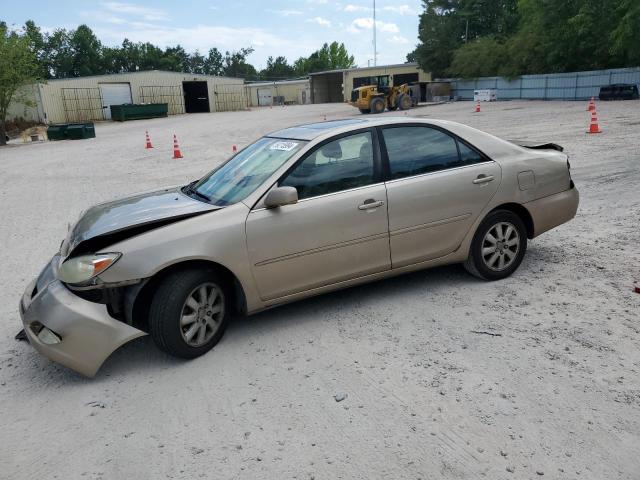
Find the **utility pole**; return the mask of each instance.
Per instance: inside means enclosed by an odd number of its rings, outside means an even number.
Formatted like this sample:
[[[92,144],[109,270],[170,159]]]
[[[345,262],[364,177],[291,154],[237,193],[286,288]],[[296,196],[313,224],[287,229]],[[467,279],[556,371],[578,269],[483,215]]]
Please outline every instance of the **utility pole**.
[[[377,66],[377,51],[376,30],[376,2],[377,1],[373,0],[373,41],[374,53],[373,58],[374,66]]]

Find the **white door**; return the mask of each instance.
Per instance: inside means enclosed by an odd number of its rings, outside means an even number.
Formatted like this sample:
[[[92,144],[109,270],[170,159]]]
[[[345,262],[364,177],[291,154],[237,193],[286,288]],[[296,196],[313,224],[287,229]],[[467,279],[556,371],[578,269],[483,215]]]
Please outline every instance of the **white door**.
[[[99,85],[101,93],[103,110],[105,119],[111,119],[111,115],[110,106],[113,105],[132,104],[131,88],[129,83],[101,83]]]
[[[265,89],[258,89],[257,94],[258,94],[258,98],[259,106],[268,106],[272,105],[272,90],[269,88]]]

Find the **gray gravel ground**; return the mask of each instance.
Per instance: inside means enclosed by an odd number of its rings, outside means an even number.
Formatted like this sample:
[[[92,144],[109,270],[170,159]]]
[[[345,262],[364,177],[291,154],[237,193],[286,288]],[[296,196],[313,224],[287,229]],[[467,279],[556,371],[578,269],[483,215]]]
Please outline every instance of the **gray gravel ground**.
[[[532,241],[523,265],[511,278],[495,283],[480,282],[456,266],[434,269],[319,297],[233,322],[221,344],[205,356],[187,363],[161,354],[147,337],[134,341],[112,355],[94,380],[85,379],[41,357],[29,345],[12,340],[19,328],[18,301],[24,288],[56,250],[70,222],[92,203],[138,191],[189,181],[225,159],[234,143],[241,147],[265,132],[297,123],[352,116],[356,111],[345,105],[313,105],[97,125],[96,140],[18,145],[0,149],[0,286],[0,479],[119,479],[123,478],[300,479],[459,479],[480,478],[637,479],[640,471],[640,296],[632,290],[640,274],[640,101],[597,104],[603,134],[587,136],[586,102],[527,102],[484,103],[481,114],[473,114],[470,102],[417,108],[409,115],[457,120],[503,137],[554,141],[564,146],[571,157],[572,172],[582,197],[577,219]],[[171,160],[171,134],[177,133],[185,159]],[[149,130],[155,149],[143,150],[145,128]]]

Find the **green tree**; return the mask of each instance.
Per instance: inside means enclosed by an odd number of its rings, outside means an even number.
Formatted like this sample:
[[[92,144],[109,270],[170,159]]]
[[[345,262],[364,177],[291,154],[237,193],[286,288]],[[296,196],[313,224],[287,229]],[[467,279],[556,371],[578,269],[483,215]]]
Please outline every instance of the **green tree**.
[[[225,54],[223,62],[224,68],[224,75],[230,77],[239,77],[251,80],[252,79],[257,79],[258,75],[256,69],[246,61],[248,56],[255,50],[250,47],[247,48],[242,48],[238,51],[231,52],[227,51]]]
[[[70,32],[69,37],[69,45],[72,57],[71,62],[71,70],[67,72],[67,76],[83,76],[94,75],[103,73],[102,50],[102,45],[91,29],[85,25],[80,25],[77,29]]]
[[[278,80],[290,78],[295,75],[295,71],[293,67],[288,64],[287,59],[283,56],[279,56],[274,59],[272,56],[268,56],[266,68],[261,71],[260,74],[261,79],[272,80]]]
[[[432,73],[434,77],[442,77],[451,63],[455,51],[462,43],[464,36],[463,20],[455,14],[460,3],[456,0],[439,0],[431,1],[423,0],[425,10],[420,16],[418,32],[419,43],[414,52],[410,53],[422,69]]]
[[[636,0],[623,0],[619,2],[616,13],[619,18],[619,21],[616,27],[609,36],[611,43],[611,49],[612,53],[620,58],[621,64],[629,66],[634,65],[640,65],[640,48],[638,48],[638,40],[640,37],[640,3]]]
[[[224,65],[223,56],[221,52],[216,48],[211,48],[204,62],[204,73],[210,75],[224,75]]]
[[[325,43],[320,49],[314,52],[307,58],[302,57],[295,61],[293,66],[296,75],[301,76],[316,72],[327,70],[342,69],[347,69],[355,66],[355,61],[354,56],[349,54],[344,44],[335,41],[330,44]]]
[[[492,37],[484,37],[465,44],[455,51],[451,64],[446,70],[446,74],[453,77],[474,78],[476,77],[497,75],[510,75],[511,72],[506,68],[507,60],[507,49],[505,45]]]
[[[6,131],[5,122],[9,106],[12,101],[29,104],[25,94],[23,88],[37,81],[41,72],[38,60],[31,47],[30,39],[27,35],[9,31],[4,23],[0,23],[0,145],[6,145]]]

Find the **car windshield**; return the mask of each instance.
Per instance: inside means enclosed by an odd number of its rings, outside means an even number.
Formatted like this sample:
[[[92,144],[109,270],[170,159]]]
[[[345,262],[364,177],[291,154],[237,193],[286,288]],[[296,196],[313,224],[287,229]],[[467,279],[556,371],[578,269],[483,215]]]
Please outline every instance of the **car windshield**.
[[[226,206],[241,201],[250,194],[290,158],[307,143],[303,141],[263,137],[238,153],[230,160],[198,181],[189,190],[199,197],[219,206]]]

